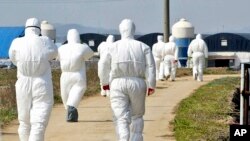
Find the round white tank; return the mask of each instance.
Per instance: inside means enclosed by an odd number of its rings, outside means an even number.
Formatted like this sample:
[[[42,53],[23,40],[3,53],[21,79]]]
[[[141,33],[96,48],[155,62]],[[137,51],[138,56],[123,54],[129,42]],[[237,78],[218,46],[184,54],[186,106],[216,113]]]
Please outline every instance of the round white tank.
[[[172,33],[174,37],[179,38],[194,38],[194,28],[192,24],[185,19],[183,18],[181,19],[176,23],[172,26]]]
[[[48,21],[42,21],[41,24],[41,33],[43,36],[47,36],[48,37],[55,42],[56,40],[56,30],[53,25],[49,24]]]

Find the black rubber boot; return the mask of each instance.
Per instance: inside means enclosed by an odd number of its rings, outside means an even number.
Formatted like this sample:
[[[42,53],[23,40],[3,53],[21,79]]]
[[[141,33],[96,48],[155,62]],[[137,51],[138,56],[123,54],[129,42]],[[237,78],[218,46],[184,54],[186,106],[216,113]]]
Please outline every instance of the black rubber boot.
[[[68,110],[67,113],[68,111],[67,116],[67,122],[78,122],[78,112],[76,108],[72,106],[68,106]]]

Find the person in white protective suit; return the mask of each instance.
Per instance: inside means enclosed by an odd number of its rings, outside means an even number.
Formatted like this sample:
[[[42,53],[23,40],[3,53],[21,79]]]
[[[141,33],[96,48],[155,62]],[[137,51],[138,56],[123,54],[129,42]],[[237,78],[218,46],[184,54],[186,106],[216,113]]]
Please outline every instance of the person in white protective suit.
[[[163,61],[164,58],[163,53],[162,55],[165,45],[165,44],[163,40],[163,36],[162,35],[158,35],[157,38],[157,43],[153,44],[152,48],[152,52],[154,57],[156,68],[156,80],[163,80],[164,74],[163,75],[164,70],[164,66]]]
[[[112,35],[108,35],[107,39],[105,39],[107,40],[103,42],[98,46],[97,50],[100,57],[102,57],[103,54],[107,52],[108,52],[109,48],[115,40],[114,36]]]
[[[203,70],[206,66],[206,64],[208,56],[208,50],[207,46],[205,42],[202,38],[201,34],[197,34],[196,39],[192,40],[188,48],[188,55],[189,61],[192,57],[193,65],[193,78],[198,81],[203,81]]]
[[[86,70],[85,61],[92,57],[94,53],[89,46],[85,44],[81,44],[79,32],[75,29],[70,29],[67,35],[67,39],[68,43],[63,45],[59,47],[58,52],[58,58],[60,61],[61,70],[62,72],[60,80],[61,94],[62,99],[64,106],[67,111],[67,119],[65,119],[69,122],[77,122],[78,120],[78,113],[77,109],[87,87],[86,76]]]
[[[164,74],[167,80],[170,76],[170,80],[173,81],[175,80],[176,70],[178,63],[178,48],[175,43],[174,40],[175,40],[173,36],[171,36],[170,35],[169,40],[168,44],[167,42],[163,51],[164,63]]]
[[[143,116],[145,112],[145,96],[153,94],[156,85],[155,74],[155,64],[153,56],[149,46],[141,42],[134,40],[135,26],[133,22],[129,19],[125,19],[120,23],[119,28],[121,35],[121,40],[116,41],[110,48],[110,52],[100,59],[98,66],[98,74],[102,85],[104,90],[109,90],[109,84],[110,86],[110,97],[111,107],[113,112],[114,122],[116,127],[116,131],[119,141],[143,141],[142,131],[143,133],[144,123]],[[108,75],[111,71],[111,82],[110,80],[110,76]]]
[[[57,55],[57,48],[53,42],[49,38],[44,36],[40,36],[41,31],[40,27],[40,23],[38,19],[34,18],[30,18],[26,20],[25,31],[25,35],[26,36],[14,39],[9,50],[9,56],[11,60],[17,67],[16,97],[17,103],[19,125],[18,132],[20,141],[44,141],[44,136],[45,132],[53,105],[54,102],[53,97],[53,91],[51,69],[49,60],[54,59]]]
[[[106,55],[103,55],[108,52],[110,47],[115,40],[114,36],[113,35],[109,35],[106,40],[106,41],[101,43],[98,47],[97,50],[100,57],[101,58]],[[103,90],[101,86],[101,95],[105,97],[110,95],[110,91],[108,90]]]

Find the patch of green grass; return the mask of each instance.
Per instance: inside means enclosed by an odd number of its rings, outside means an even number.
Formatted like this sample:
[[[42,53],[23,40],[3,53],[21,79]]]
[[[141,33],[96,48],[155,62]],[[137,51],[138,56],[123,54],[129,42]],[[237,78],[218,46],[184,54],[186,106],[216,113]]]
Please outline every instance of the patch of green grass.
[[[229,138],[229,120],[232,118],[228,115],[233,111],[231,100],[233,95],[234,90],[238,87],[240,82],[240,78],[234,77],[225,77],[227,78],[218,79],[213,81],[206,85],[201,87],[194,92],[191,96],[187,98],[182,101],[177,109],[176,113],[176,117],[172,123],[174,127],[175,136],[177,141],[199,141],[203,140],[210,141],[225,140]]]
[[[212,68],[213,67],[204,69],[204,73],[205,75],[208,74],[214,74],[212,75],[221,74],[239,74],[240,72],[241,71],[236,71],[226,67],[220,67]],[[192,68],[178,68],[176,72],[176,76],[178,77],[187,76],[192,76]]]
[[[15,119],[16,119],[17,115],[17,109],[14,107],[7,109],[0,109],[0,126],[6,125],[7,124],[11,121]]]
[[[204,70],[204,74],[240,74],[240,71],[238,70],[239,71],[231,69],[227,67],[209,67],[211,68],[207,68]]]

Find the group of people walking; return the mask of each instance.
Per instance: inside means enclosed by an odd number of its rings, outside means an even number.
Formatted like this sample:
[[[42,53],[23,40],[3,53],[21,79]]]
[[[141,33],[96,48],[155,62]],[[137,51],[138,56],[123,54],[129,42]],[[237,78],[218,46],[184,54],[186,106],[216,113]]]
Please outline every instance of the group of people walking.
[[[53,97],[53,91],[50,61],[54,59],[59,59],[62,73],[60,79],[61,95],[64,106],[67,111],[66,118],[68,122],[78,122],[78,113],[77,108],[84,93],[87,87],[86,80],[86,74],[85,61],[92,57],[94,53],[87,44],[81,43],[79,32],[75,29],[69,29],[67,36],[67,43],[58,48],[56,46],[49,37],[41,36],[40,21],[36,18],[31,18],[26,20],[25,29],[25,36],[14,39],[9,50],[9,56],[11,60],[17,67],[16,97],[17,101],[19,126],[18,131],[20,141],[43,141],[45,132],[54,102]],[[119,28],[121,35],[121,40],[114,42],[114,36],[108,36],[106,45],[103,42],[102,46],[111,45],[106,52],[104,47],[100,47],[101,56],[98,65],[98,73],[103,92],[101,93],[110,97],[111,106],[113,113],[114,121],[119,141],[143,141],[142,133],[144,125],[143,116],[145,112],[145,97],[154,93],[156,83],[155,76],[155,65],[153,56],[149,46],[141,42],[134,40],[135,24],[130,19],[126,19],[121,22]]]
[[[87,44],[81,44],[79,32],[75,29],[70,29],[68,32],[67,39],[68,43],[61,46],[58,50],[56,46],[52,41],[52,40],[45,36],[41,36],[40,21],[36,18],[31,18],[26,21],[25,28],[25,35],[26,36],[14,39],[9,50],[9,56],[11,60],[17,67],[16,97],[17,102],[19,126],[18,131],[20,141],[43,141],[45,132],[54,102],[51,70],[50,61],[57,58],[60,62],[62,74],[60,79],[61,95],[63,103],[67,112],[66,120],[69,122],[78,122],[78,113],[77,108],[84,93],[87,87],[86,80],[86,74],[85,61],[93,56],[93,52]]]
[[[171,36],[169,38],[169,42],[165,43],[164,43],[162,35],[158,35],[157,38],[157,43],[155,43],[152,47],[152,52],[154,57],[156,68],[156,80],[162,80],[160,81],[168,80],[170,77],[170,81],[175,81],[176,71],[179,65],[178,64],[178,47],[175,42],[175,37]],[[193,76],[194,80],[201,81],[203,81],[203,71],[206,66],[207,66],[208,50],[207,46],[205,42],[202,38],[200,34],[197,34],[196,38],[190,42],[187,53],[188,58],[188,62],[192,61],[193,67]]]
[[[153,45],[152,48],[152,53],[153,53],[156,66],[156,80],[164,80],[164,78],[168,79],[169,77],[171,81],[175,81],[176,70],[178,63],[178,48],[175,43],[174,37],[172,36],[169,37],[169,41],[168,43],[164,43],[162,35],[158,35],[157,37],[157,41],[159,41]]]
[[[66,121],[71,122],[78,122],[78,113],[77,108],[87,88],[86,79],[86,72],[85,61],[92,57],[94,53],[87,44],[81,43],[80,36],[76,29],[69,29],[67,36],[67,43],[58,48],[55,45],[49,38],[41,35],[40,23],[37,18],[31,18],[26,21],[24,37],[17,38],[13,41],[9,50],[9,55],[11,60],[17,67],[16,97],[17,101],[19,126],[18,131],[20,141],[44,141],[44,136],[45,132],[53,105],[53,91],[50,61],[57,58],[60,62],[61,71],[60,86],[62,101],[67,112]],[[164,44],[162,36],[158,36],[158,43],[153,46],[152,51],[148,45],[134,39],[135,25],[133,21],[129,19],[123,19],[119,26],[119,30],[122,38],[116,42],[113,35],[108,36],[107,41],[100,44],[98,50],[100,57],[98,64],[98,75],[100,79],[101,91],[101,95],[109,96],[117,135],[119,141],[143,141],[143,134],[144,122],[143,118],[145,111],[145,97],[153,94],[156,86],[156,80],[170,77],[170,80],[174,81],[178,58],[178,49],[175,43],[173,35],[169,39],[170,43]],[[190,57],[192,55],[194,63],[199,64],[203,56],[207,57],[207,54],[203,55],[202,52],[206,46],[199,40],[193,42],[188,52]],[[194,77],[199,76],[201,68],[199,65],[195,68]],[[161,72],[160,66],[165,68]],[[202,81],[202,76],[197,78]]]

